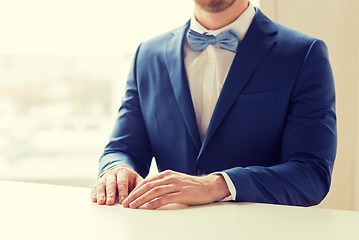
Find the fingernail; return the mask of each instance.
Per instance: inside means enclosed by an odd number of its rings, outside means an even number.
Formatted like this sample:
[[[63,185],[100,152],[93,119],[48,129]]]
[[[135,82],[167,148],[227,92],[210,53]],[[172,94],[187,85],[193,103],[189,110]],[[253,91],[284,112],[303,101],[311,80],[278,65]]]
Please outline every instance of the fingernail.
[[[136,203],[132,202],[133,203],[129,204],[129,207],[132,208],[137,208],[137,207]]]
[[[112,198],[110,197],[107,198],[107,202],[108,204],[111,200],[112,202]]]
[[[124,199],[125,199],[124,196],[120,197],[119,203],[120,201],[121,205]]]
[[[102,197],[101,195],[98,199],[98,201],[103,201],[104,199],[103,195]]]

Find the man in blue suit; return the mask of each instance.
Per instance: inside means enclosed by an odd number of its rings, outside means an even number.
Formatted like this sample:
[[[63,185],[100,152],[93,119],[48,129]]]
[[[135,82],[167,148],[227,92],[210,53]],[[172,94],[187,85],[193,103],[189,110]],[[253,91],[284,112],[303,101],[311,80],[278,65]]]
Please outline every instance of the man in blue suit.
[[[321,41],[289,29],[273,22],[247,0],[195,0],[194,17],[184,26],[143,43],[138,48],[128,80],[126,92],[113,133],[100,160],[99,179],[92,192],[92,200],[100,204],[114,205],[116,196],[124,207],[137,208],[142,205],[152,210],[171,203],[195,205],[221,201],[254,202],[308,206],[318,204],[326,195],[329,190],[336,151],[336,122],[334,82],[325,44]],[[157,163],[160,173],[146,179],[153,156]]]

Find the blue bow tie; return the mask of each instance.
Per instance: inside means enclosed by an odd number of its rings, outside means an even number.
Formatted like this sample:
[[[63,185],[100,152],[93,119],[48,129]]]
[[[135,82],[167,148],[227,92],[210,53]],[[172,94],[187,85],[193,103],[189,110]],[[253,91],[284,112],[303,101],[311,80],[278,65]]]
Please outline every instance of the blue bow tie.
[[[237,36],[234,31],[230,30],[228,30],[220,34],[216,37],[212,35],[207,35],[201,34],[195,31],[190,29],[188,32],[187,37],[188,42],[191,48],[195,51],[201,51],[206,48],[209,44],[213,44],[213,45],[217,44],[222,48],[236,53],[239,42],[239,40]]]

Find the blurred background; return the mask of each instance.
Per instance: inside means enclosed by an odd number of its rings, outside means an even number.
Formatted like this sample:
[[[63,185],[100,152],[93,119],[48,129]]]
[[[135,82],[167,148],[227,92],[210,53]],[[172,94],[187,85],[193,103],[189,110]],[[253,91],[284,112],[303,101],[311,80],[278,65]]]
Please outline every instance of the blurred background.
[[[90,187],[97,180],[98,160],[109,137],[124,93],[127,76],[135,50],[140,43],[152,37],[182,25],[192,16],[193,0],[139,0],[135,1],[111,0],[0,0],[0,179]],[[328,46],[336,83],[339,140],[338,153],[333,175],[332,188],[328,196],[319,207],[336,209],[359,210],[359,167],[358,144],[359,128],[358,124],[359,110],[359,40],[359,0],[345,0],[340,2],[333,0],[251,0],[266,14],[275,21],[324,40]],[[152,173],[156,171],[155,163],[151,169]]]

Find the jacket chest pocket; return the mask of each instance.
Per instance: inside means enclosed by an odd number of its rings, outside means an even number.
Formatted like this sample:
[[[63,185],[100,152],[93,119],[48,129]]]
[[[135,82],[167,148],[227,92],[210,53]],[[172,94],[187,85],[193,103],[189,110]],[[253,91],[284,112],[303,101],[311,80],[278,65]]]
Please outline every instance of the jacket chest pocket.
[[[276,99],[278,93],[277,89],[273,89],[275,90],[271,90],[262,92],[251,93],[241,94],[237,99],[235,103],[236,104],[247,104],[263,102],[270,101]]]

